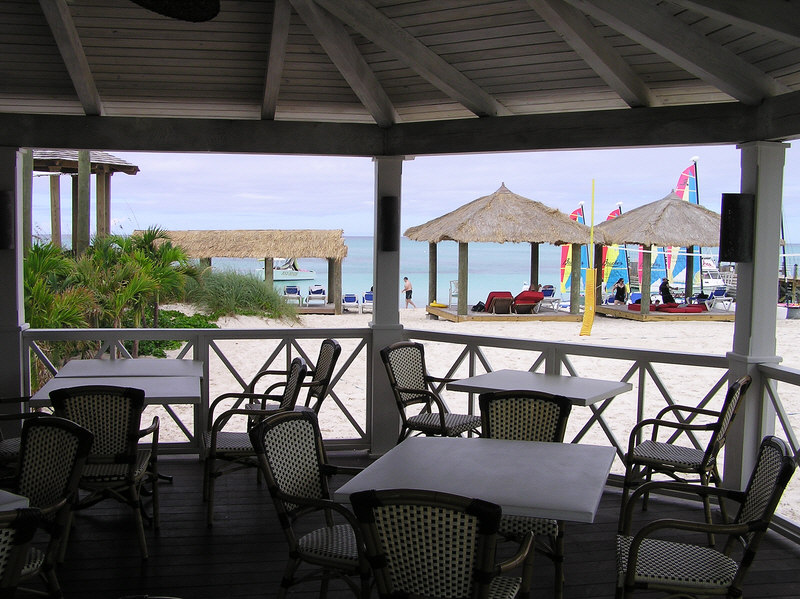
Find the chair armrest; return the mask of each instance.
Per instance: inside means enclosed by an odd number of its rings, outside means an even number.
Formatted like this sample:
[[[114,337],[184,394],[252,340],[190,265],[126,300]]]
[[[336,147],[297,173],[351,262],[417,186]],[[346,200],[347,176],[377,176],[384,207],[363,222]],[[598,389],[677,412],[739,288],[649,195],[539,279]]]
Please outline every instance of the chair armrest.
[[[156,446],[158,442],[158,434],[160,427],[160,421],[158,416],[154,416],[152,421],[150,425],[145,429],[138,430],[138,434],[139,440],[150,435],[153,435],[152,445]]]
[[[30,401],[31,397],[29,396],[20,396],[16,397],[0,397],[0,404],[7,404],[26,403]]]
[[[716,417],[720,417],[720,413],[721,412],[693,406],[677,405],[672,405],[664,408],[657,414],[656,419],[662,419],[667,414],[671,412],[687,412],[693,414],[698,414]]]
[[[327,476],[338,475],[345,475],[354,476],[363,471],[364,467],[345,466],[341,466],[327,463],[320,466],[323,474]]]
[[[534,536],[532,531],[528,531],[525,535],[516,554],[505,560],[495,565],[498,573],[504,573],[513,569],[521,565],[527,558],[530,552],[533,551]]]
[[[258,372],[253,378],[250,382],[247,387],[247,392],[254,392],[255,385],[259,380],[265,376],[272,375],[278,375],[287,376],[289,370],[264,370]]]
[[[630,454],[636,444],[636,438],[639,431],[648,426],[653,426],[653,430],[651,436],[651,441],[656,441],[659,427],[681,430],[682,431],[706,431],[713,430],[717,423],[693,424],[688,424],[667,420],[647,419],[637,423],[631,430],[629,437],[629,444],[628,453]]]
[[[639,498],[647,494],[659,491],[674,491],[684,493],[691,493],[701,497],[714,496],[731,500],[740,503],[744,502],[746,495],[744,491],[703,485],[668,481],[653,481],[642,485],[633,492],[624,507],[624,513],[618,533],[628,535],[631,527],[634,506]]]
[[[238,399],[237,406],[241,403],[242,400],[249,399],[255,399],[261,401],[265,394],[248,392],[242,391],[244,392],[230,392],[220,395],[210,404],[208,414],[208,423],[210,424],[214,419],[214,413],[219,403],[225,400],[234,398]]]

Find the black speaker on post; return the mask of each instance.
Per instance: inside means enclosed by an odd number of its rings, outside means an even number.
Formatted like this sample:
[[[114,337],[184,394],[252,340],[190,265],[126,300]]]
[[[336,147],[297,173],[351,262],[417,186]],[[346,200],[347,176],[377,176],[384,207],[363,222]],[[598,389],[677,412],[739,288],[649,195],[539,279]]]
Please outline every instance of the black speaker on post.
[[[721,203],[720,241],[719,260],[726,262],[751,262],[753,258],[755,205],[755,198],[754,194],[729,193],[723,193]]]
[[[400,239],[400,220],[399,197],[393,196],[382,196],[379,201],[377,213],[378,219],[379,249],[382,251],[399,251]]]

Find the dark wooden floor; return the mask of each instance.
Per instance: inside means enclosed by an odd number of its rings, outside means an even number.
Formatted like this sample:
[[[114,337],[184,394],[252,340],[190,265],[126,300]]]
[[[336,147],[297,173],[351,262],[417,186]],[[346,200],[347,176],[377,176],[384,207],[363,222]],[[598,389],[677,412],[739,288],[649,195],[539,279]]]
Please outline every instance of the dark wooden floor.
[[[74,599],[112,599],[135,594],[164,595],[190,599],[275,597],[286,558],[286,545],[265,487],[256,485],[254,471],[243,471],[220,478],[218,485],[214,527],[206,528],[205,507],[201,497],[202,467],[197,459],[162,458],[161,471],[175,476],[174,483],[161,483],[161,531],[157,534],[147,529],[150,559],[142,562],[130,514],[112,502],[102,503],[78,514],[65,561],[60,567],[59,574],[65,596]],[[568,524],[566,538],[566,598],[614,597],[614,542],[620,497],[619,491],[610,488],[603,498],[596,522],[590,525]],[[770,533],[749,573],[744,597],[800,597],[800,548]],[[697,508],[671,500],[654,499],[644,517],[681,517],[698,512]],[[533,597],[552,597],[552,565],[542,557],[538,568]],[[291,597],[317,597],[318,587],[310,584],[293,588]],[[352,597],[342,583],[333,583],[329,597]]]

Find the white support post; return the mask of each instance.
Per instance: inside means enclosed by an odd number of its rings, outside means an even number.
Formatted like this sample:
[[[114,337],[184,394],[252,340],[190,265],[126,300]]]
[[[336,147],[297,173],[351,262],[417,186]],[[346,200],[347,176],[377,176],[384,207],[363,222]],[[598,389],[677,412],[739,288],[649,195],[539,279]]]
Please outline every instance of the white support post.
[[[775,337],[780,228],[784,162],[787,143],[757,141],[741,145],[741,192],[755,195],[755,204],[753,262],[736,264],[737,278],[736,317],[732,352],[728,353],[730,376],[734,380],[746,374],[753,376],[753,381],[729,433],[726,446],[723,477],[727,487],[743,489],[749,479],[761,439],[774,431],[775,413],[761,392],[761,382],[756,366],[761,363],[777,363]]]
[[[399,319],[400,267],[400,227],[402,168],[403,157],[375,157],[374,260],[373,272],[374,292],[373,318],[370,324],[372,336],[371,353],[367,378],[367,417],[371,425],[370,447],[373,455],[381,455],[395,446],[400,427],[400,418],[384,367],[379,352],[383,347],[402,339],[403,335]]]
[[[21,184],[23,173],[21,157],[15,148],[1,147],[0,152],[0,278],[1,283],[0,288],[0,397],[16,397],[22,395],[26,379],[22,370],[23,363],[21,333],[24,326],[24,314],[22,268],[22,196]],[[20,405],[3,405],[3,409],[12,412],[19,411]]]

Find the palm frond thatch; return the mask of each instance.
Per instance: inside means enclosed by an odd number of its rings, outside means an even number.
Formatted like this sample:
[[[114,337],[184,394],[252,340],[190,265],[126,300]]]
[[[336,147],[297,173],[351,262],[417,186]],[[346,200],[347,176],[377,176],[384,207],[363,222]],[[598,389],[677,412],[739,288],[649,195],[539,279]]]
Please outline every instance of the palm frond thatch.
[[[407,229],[404,235],[412,240],[433,243],[450,240],[462,243],[479,242],[506,243],[511,242],[549,243],[557,245],[571,243],[589,244],[590,228],[577,222],[558,210],[511,192],[503,184],[497,191],[490,195],[479,198],[429,222]]]
[[[630,244],[686,247],[693,246],[714,247],[719,245],[720,215],[704,207],[682,200],[673,192],[660,200],[638,207],[615,218],[596,225],[595,232],[600,232],[606,244]]]
[[[331,258],[341,260],[348,255],[341,228],[334,230],[199,230],[165,231],[173,244],[182,247],[190,258],[260,258]]]

